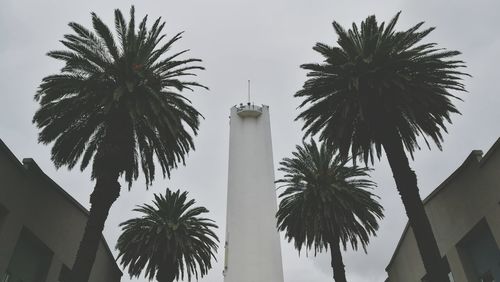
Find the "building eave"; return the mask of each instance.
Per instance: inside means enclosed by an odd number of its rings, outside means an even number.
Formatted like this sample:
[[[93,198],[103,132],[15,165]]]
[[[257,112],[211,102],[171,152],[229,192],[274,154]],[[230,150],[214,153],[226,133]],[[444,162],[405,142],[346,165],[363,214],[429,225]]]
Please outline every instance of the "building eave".
[[[0,153],[4,153],[23,173],[27,173],[45,182],[70,202],[74,206],[87,217],[89,216],[89,211],[46,174],[42,170],[35,161],[31,158],[23,158],[22,164],[13,153],[0,138]],[[119,272],[122,277],[123,273],[118,265],[114,256],[107,242],[101,233],[101,240],[108,254],[112,257],[115,262],[115,269]]]
[[[499,137],[496,141],[488,151],[483,157],[480,162],[480,167],[481,167],[486,164],[486,163],[494,153],[495,152],[500,148],[500,139]]]
[[[485,165],[491,157],[500,147],[500,138],[498,138],[485,155],[481,150],[476,150],[472,151],[461,165],[447,178],[433,191],[423,200],[424,207],[426,203],[427,203],[438,194],[459,174],[466,168],[469,164],[476,163],[481,167]],[[386,268],[386,272],[390,268],[398,252],[404,238],[409,228],[409,225],[407,221],[404,229],[391,258]]]
[[[15,163],[16,167],[17,167],[22,170],[23,170],[23,165],[17,158],[13,153],[3,141],[0,137],[0,153],[4,153],[9,159],[12,163]]]
[[[484,159],[482,150],[473,150],[468,156],[460,166],[447,178],[435,189],[423,200],[424,207],[431,200],[438,194],[468,166],[473,163],[477,163],[481,164]],[[398,252],[403,240],[407,233],[409,229],[409,223],[407,222],[401,236],[399,240],[388,264],[385,269],[387,272],[392,264]],[[488,151],[490,154],[493,148]],[[497,139],[496,144],[500,143]]]

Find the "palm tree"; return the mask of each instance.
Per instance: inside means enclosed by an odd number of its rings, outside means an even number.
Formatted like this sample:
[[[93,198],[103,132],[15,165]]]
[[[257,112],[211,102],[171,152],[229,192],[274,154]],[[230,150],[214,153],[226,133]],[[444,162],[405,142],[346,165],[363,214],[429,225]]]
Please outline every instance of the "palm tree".
[[[304,245],[308,250],[314,248],[315,253],[329,247],[331,252],[331,262],[334,280],[340,282],[346,282],[345,271],[341,251],[341,246],[346,250],[348,242],[355,251],[360,243],[365,251],[370,235],[374,235],[379,226],[377,220],[383,218],[383,207],[373,198],[376,197],[369,190],[376,185],[367,178],[369,169],[355,166],[347,166],[348,160],[342,160],[340,156],[335,154],[335,148],[324,143],[319,148],[312,140],[310,144],[304,143],[302,147],[297,146],[292,158],[286,158],[281,161],[279,170],[285,173],[284,177],[276,182],[281,184],[280,188],[287,188],[280,196],[281,200],[277,214],[278,226],[279,231],[286,231],[285,235],[289,242],[294,240],[295,248],[300,251]]]
[[[197,59],[178,59],[185,51],[168,55],[173,44],[181,38],[181,32],[164,42],[165,35],[160,35],[165,25],[159,17],[148,30],[146,15],[136,30],[133,6],[130,11],[130,21],[126,22],[120,10],[115,10],[115,23],[117,38],[96,14],[91,13],[94,32],[75,22],[69,24],[74,33],[66,35],[61,42],[69,50],[48,52],[48,56],[63,61],[64,66],[59,73],[44,78],[35,97],[40,106],[33,119],[40,131],[38,141],[45,144],[53,142],[52,159],[56,167],[66,166],[71,169],[79,162],[82,171],[92,162],[92,177],[95,181],[95,186],[90,198],[91,206],[88,220],[73,268],[74,281],[87,281],[93,264],[100,236],[110,208],[120,193],[119,177],[124,176],[130,187],[139,174],[139,164],[142,169],[147,186],[153,181],[155,174],[155,157],[159,163],[164,176],[170,176],[170,171],[180,163],[184,164],[185,156],[194,146],[192,136],[197,134],[201,115],[180,92],[193,87],[204,87],[195,82],[180,80],[186,76],[193,75],[192,70],[204,68],[191,64],[201,61]]]
[[[450,91],[466,91],[461,81],[465,74],[458,70],[465,65],[462,61],[453,58],[461,53],[437,48],[435,43],[420,44],[421,40],[435,28],[420,30],[422,22],[405,31],[394,31],[399,16],[399,12],[385,27],[385,23],[378,25],[375,16],[371,16],[361,23],[360,29],[355,24],[347,31],[335,21],[333,26],[338,36],[338,47],[317,43],[313,49],[321,54],[325,59],[323,63],[302,65],[308,72],[309,78],[295,96],[305,98],[300,106],[303,110],[297,118],[304,121],[305,136],[319,134],[321,140],[327,142],[339,150],[339,154],[345,159],[350,154],[360,157],[365,163],[373,163],[374,155],[380,158],[384,149],[413,231],[427,272],[432,282],[448,281],[447,275],[441,267],[441,256],[419,194],[416,175],[410,167],[406,153],[413,157],[414,150],[419,149],[417,137],[421,136],[429,147],[429,139],[441,149],[442,131],[446,131],[445,123],[450,122],[450,114],[459,112],[450,100],[456,97]]]
[[[199,216],[209,211],[203,207],[193,207],[196,201],[187,199],[187,192],[181,193],[178,189],[175,193],[167,189],[165,196],[156,194],[152,205],[146,205],[139,206],[133,210],[142,213],[141,217],[131,219],[120,224],[123,232],[119,238],[116,247],[119,251],[119,257],[123,266],[128,269],[130,276],[138,277],[145,267],[145,276],[151,280],[156,276],[156,280],[160,282],[171,282],[175,279],[184,279],[185,272],[189,282],[194,275],[198,280],[198,270],[201,277],[205,276],[211,267],[211,258],[216,259],[215,254],[219,240],[212,229],[217,228],[212,220]]]

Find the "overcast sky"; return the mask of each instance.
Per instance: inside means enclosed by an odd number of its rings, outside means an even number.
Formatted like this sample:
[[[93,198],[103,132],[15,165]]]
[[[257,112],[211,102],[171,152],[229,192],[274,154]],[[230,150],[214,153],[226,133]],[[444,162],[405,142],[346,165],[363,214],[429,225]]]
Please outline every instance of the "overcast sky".
[[[196,144],[196,151],[189,155],[186,166],[175,171],[170,180],[157,179],[147,192],[142,178],[128,192],[125,186],[120,197],[112,208],[103,232],[112,250],[119,235],[118,223],[136,215],[130,211],[135,205],[150,201],[154,193],[164,192],[166,187],[187,189],[200,205],[206,206],[220,227],[218,234],[224,241],[229,129],[228,116],[230,106],[246,100],[247,79],[252,79],[252,101],[270,106],[275,164],[290,153],[301,140],[300,123],[293,122],[299,101],[292,96],[302,86],[306,73],[299,68],[300,63],[319,62],[320,58],[311,48],[317,41],[334,45],[337,39],[330,23],[335,20],[347,27],[354,21],[358,23],[367,16],[375,14],[379,21],[388,21],[399,11],[403,11],[397,28],[401,30],[424,20],[426,27],[438,27],[427,39],[442,47],[461,51],[472,76],[465,81],[469,92],[461,94],[465,102],[456,102],[463,115],[454,117],[445,139],[443,151],[424,149],[416,154],[413,166],[417,173],[422,197],[426,196],[462,163],[472,149],[487,150],[500,135],[498,124],[500,120],[498,86],[500,58],[500,1],[422,1],[378,1],[320,0],[312,1],[278,0],[214,0],[82,1],[38,1],[2,0],[0,12],[0,137],[20,159],[26,157],[34,158],[46,173],[86,207],[93,185],[87,171],[55,169],[50,160],[50,147],[37,143],[37,130],[30,121],[38,105],[32,99],[42,78],[59,70],[62,64],[45,56],[46,51],[63,48],[59,41],[69,30],[67,23],[74,21],[90,27],[90,12],[94,11],[113,28],[113,9],[119,8],[127,14],[131,4],[135,4],[137,18],[147,14],[151,20],[160,16],[167,20],[166,33],[171,36],[180,31],[185,31],[184,38],[175,46],[175,50],[190,49],[189,56],[203,59],[206,71],[199,73],[198,80],[210,87],[210,91],[200,90],[186,94],[205,117]],[[385,281],[385,269],[407,220],[386,161],[376,162],[373,178],[378,184],[377,192],[385,209],[386,217],[382,222],[377,238],[373,238],[367,252],[346,252],[345,259],[348,281]],[[299,256],[286,241],[282,241],[285,282],[332,281],[329,254],[314,257]],[[218,255],[218,262],[203,282],[222,282],[222,248]],[[143,277],[131,281],[147,281]],[[123,281],[130,281],[125,272]]]

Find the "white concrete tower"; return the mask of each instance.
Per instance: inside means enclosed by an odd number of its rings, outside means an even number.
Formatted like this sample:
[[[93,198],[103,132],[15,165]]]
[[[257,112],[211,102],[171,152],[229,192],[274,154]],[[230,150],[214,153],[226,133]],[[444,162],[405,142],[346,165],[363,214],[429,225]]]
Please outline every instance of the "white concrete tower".
[[[224,282],[283,282],[283,275],[280,242],[279,234],[276,227],[276,194],[274,182],[274,171],[269,110],[269,106],[256,106],[249,103],[231,108],[230,121],[229,164],[227,206]]]

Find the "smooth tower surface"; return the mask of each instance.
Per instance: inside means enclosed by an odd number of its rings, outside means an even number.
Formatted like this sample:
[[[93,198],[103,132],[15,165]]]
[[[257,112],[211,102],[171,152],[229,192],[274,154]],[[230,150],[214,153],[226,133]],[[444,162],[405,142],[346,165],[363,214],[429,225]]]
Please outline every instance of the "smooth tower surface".
[[[276,227],[276,198],[269,110],[268,106],[258,106],[249,104],[231,107],[230,124],[229,159],[225,259],[224,282],[283,282],[283,275],[279,234]]]

